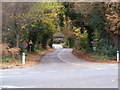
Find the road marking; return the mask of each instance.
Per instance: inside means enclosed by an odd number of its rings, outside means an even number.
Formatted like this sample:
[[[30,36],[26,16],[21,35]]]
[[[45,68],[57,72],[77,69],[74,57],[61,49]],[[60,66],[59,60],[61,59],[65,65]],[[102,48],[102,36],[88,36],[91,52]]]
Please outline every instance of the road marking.
[[[58,53],[58,58],[62,61],[66,63],[71,64],[77,66],[84,66],[86,64],[79,64],[81,63],[77,64],[79,63],[74,63],[66,60],[64,59],[60,56],[63,51],[65,51],[65,49],[64,49]],[[118,68],[118,64],[116,67],[116,64],[108,64],[111,66],[115,66],[112,68],[116,68],[114,69]],[[108,69],[106,68],[94,68],[92,67],[92,69],[100,70],[104,69]],[[97,66],[101,64],[98,64],[94,65],[96,64],[92,65],[94,66],[98,65]],[[91,68],[91,67],[87,66],[90,68]]]
[[[73,64],[75,65],[75,63],[70,62],[63,59],[60,55],[64,50],[64,48],[62,51],[58,53],[58,58],[62,61],[66,63]]]
[[[69,61],[63,59],[60,55],[64,50],[64,48],[62,51],[58,53],[58,58],[62,61],[66,63],[71,64],[77,66],[84,66],[86,64],[81,64],[73,63]]]
[[[12,86],[4,85],[6,86],[2,86],[2,88],[24,88],[24,87]]]
[[[105,68],[94,68],[92,69],[100,70],[107,69]]]
[[[23,77],[21,76],[0,76],[0,78],[5,78],[12,77],[10,78],[15,77]]]
[[[17,86],[13,86],[5,85],[1,87],[4,88],[35,88],[37,86],[23,86],[25,87]]]

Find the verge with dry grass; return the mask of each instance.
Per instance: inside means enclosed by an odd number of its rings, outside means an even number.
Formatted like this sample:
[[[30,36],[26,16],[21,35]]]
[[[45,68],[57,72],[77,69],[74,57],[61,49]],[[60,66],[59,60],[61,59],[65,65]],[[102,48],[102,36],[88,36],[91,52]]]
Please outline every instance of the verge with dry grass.
[[[40,61],[43,56],[48,53],[53,51],[53,49],[49,49],[44,51],[38,52],[34,52],[27,54],[26,59],[26,64],[22,64],[21,60],[18,60],[14,59],[8,62],[0,62],[0,69],[8,69],[17,68],[21,68],[33,66],[41,63],[40,62]]]
[[[98,56],[100,57],[98,58],[95,57],[97,56],[91,53],[86,53],[85,51],[73,49],[72,53],[74,53],[72,54],[79,58],[83,59],[90,62],[94,62],[105,63],[120,63],[118,61],[106,59],[107,60],[101,60],[102,56]]]

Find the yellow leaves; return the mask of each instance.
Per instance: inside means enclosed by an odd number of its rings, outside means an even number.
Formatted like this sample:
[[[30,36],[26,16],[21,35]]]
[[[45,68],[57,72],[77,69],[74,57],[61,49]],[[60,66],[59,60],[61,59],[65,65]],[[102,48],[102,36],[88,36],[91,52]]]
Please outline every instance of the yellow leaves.
[[[24,26],[20,27],[23,29],[26,27]]]
[[[82,33],[81,32],[81,28],[77,28],[76,27],[72,28],[74,29],[74,34],[78,39],[87,38],[88,34],[87,35],[87,30],[83,30],[85,31]]]
[[[63,15],[64,18],[67,18],[65,17],[67,16]]]
[[[47,22],[48,21],[54,21],[56,19],[50,18],[45,18]]]
[[[14,17],[10,15],[9,18],[11,19],[15,18]]]
[[[34,20],[35,23],[37,20]]]
[[[87,30],[85,30],[84,33],[79,34],[79,38],[87,38],[88,34],[87,35]]]
[[[67,24],[66,21],[63,21],[63,24],[66,25]]]
[[[80,29],[82,28],[79,28],[75,29],[75,32],[80,32]]]
[[[119,23],[120,22],[119,11],[118,4],[116,3],[106,3],[106,14],[105,15],[107,20],[106,25],[106,29],[108,32],[112,32],[114,34],[119,34],[120,36],[120,31],[118,30],[120,26]]]
[[[57,13],[53,12],[51,13],[44,14],[44,16],[49,17],[53,17],[51,18],[56,17],[57,17]]]
[[[35,25],[33,24],[30,26],[35,27]]]

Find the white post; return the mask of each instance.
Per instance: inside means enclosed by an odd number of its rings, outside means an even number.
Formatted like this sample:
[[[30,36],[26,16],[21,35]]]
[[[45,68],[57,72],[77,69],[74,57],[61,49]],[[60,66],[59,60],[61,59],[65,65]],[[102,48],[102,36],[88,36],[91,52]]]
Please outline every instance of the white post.
[[[117,51],[117,61],[119,61],[119,51]]]
[[[25,53],[23,53],[22,56],[22,64],[25,64]]]

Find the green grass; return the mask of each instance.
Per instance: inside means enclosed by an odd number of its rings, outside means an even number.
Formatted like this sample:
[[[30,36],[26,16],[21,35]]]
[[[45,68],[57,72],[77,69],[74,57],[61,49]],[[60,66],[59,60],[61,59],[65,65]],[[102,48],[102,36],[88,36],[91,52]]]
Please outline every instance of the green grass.
[[[43,49],[39,49],[41,50],[35,49],[35,53],[36,52],[46,51]]]
[[[2,57],[1,59],[0,57],[0,62],[3,62],[1,63],[6,62],[10,62],[14,59],[11,57]]]
[[[102,55],[96,55],[92,56],[92,57],[97,59],[101,61],[105,61],[112,60],[116,60],[116,57],[114,56]]]

